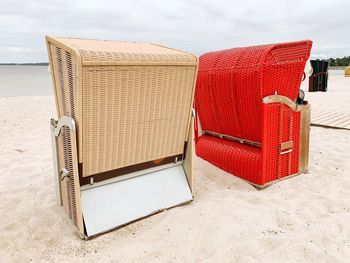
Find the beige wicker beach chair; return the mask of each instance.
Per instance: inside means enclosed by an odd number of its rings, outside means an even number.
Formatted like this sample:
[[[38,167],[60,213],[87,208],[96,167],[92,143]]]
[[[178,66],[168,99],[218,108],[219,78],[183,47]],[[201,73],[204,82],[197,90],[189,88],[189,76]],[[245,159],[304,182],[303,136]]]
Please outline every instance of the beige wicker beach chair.
[[[349,66],[345,68],[344,72],[344,76],[346,77],[350,77],[350,64]]]
[[[46,37],[50,64],[56,101],[58,120],[51,119],[53,145],[56,191],[58,203],[63,206],[81,236],[87,238],[110,230],[171,207],[186,203],[192,200],[192,106],[197,67],[197,59],[195,55],[155,44],[75,39],[67,38]]]

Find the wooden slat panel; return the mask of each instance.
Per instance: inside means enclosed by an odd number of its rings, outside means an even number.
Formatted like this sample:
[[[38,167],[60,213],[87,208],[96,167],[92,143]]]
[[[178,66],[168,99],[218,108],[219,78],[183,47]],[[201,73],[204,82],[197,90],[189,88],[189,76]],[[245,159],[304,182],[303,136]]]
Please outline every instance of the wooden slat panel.
[[[334,128],[346,129],[350,129],[350,115],[345,113],[337,112],[332,111],[334,112],[315,112],[312,116],[311,124],[313,125]]]
[[[335,116],[337,116],[338,113],[330,112],[331,113],[327,113],[324,115],[320,116],[316,118],[312,118],[312,122],[319,122],[325,119],[327,119],[331,118]]]
[[[320,120],[317,121],[320,123],[322,123],[326,125],[330,125],[330,124],[338,119],[344,115],[342,114],[337,113],[337,114],[332,115],[328,117],[320,119]]]

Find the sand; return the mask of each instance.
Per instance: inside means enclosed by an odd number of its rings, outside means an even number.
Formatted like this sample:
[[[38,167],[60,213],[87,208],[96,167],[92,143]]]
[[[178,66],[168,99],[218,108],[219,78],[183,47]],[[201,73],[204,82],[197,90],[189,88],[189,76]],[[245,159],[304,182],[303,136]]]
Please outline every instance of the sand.
[[[331,110],[337,112],[348,114],[350,114],[350,77],[345,77],[337,72],[337,75],[329,75],[330,80],[328,84],[328,90],[326,95],[322,92],[306,92],[306,97],[312,104],[312,113],[321,112],[326,112]],[[308,91],[308,80],[302,82],[302,88],[304,91]]]
[[[81,241],[61,208],[55,204],[49,121],[55,112],[53,97],[13,97],[0,99],[0,262],[82,262],[172,262],[350,262],[350,131],[311,127],[310,166],[309,173],[280,182],[261,191],[257,190],[245,182],[212,166],[208,163],[195,157],[195,200],[189,205],[169,210],[88,241]],[[341,92],[333,92],[309,95],[313,104],[318,105],[318,101],[332,93],[333,98],[337,98],[337,107],[341,108],[338,103],[344,103],[342,107],[349,109],[349,97],[344,98]],[[336,81],[330,78],[330,88]],[[343,89],[350,89],[349,81]]]

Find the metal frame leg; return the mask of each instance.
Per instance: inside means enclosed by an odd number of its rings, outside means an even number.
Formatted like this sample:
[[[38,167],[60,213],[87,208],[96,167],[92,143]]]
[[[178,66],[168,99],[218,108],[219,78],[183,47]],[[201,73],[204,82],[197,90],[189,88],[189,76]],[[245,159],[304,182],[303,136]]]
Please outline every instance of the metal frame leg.
[[[76,131],[75,122],[73,118],[66,116],[61,117],[59,120],[51,119],[50,123],[51,135],[52,148],[53,158],[54,178],[55,188],[56,200],[58,205],[62,206],[61,187],[61,176],[62,172],[59,167],[58,151],[57,146],[57,140],[62,128],[65,126],[69,128],[73,134],[74,137],[76,137]],[[67,174],[63,175],[67,177]]]

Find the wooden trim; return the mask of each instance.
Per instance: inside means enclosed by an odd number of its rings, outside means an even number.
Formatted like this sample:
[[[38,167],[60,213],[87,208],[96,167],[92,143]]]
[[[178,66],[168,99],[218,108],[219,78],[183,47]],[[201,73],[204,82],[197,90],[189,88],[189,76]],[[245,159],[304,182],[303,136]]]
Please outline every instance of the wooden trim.
[[[194,118],[193,116],[191,117],[190,128],[188,134],[187,143],[185,144],[184,155],[183,167],[187,178],[187,180],[193,197],[194,192],[193,185],[193,159],[192,161],[193,155],[193,124]]]
[[[265,184],[261,185],[256,184],[249,181],[241,178],[239,176],[238,178],[248,183],[254,187],[258,190],[262,190],[278,182],[283,181],[287,179],[288,179],[292,178],[301,174],[302,173],[297,173],[295,174],[289,175],[269,182]]]
[[[78,161],[81,162],[83,161],[83,132],[83,76],[83,70],[82,59],[80,53],[76,49],[74,53],[73,53],[76,57],[76,65],[77,75],[82,77],[80,77],[75,80],[79,83],[77,83],[77,111],[78,125],[77,129],[78,137],[77,141],[78,147]]]
[[[263,98],[262,102],[265,104],[275,103],[279,103],[284,104],[291,108],[292,110],[296,112],[300,111],[298,105],[299,104],[297,104],[287,97],[279,95],[270,95],[272,96],[267,96]]]
[[[188,122],[187,126],[186,135],[187,135],[191,132],[193,133],[193,109],[195,93],[197,79],[198,73],[198,65],[196,65],[195,75],[193,81],[193,88],[191,100],[190,109],[190,113],[188,117]],[[186,140],[188,139],[188,136],[187,136]]]
[[[321,124],[319,124],[311,123],[311,126],[318,127],[333,129],[349,130],[350,130],[350,128],[343,127],[329,126]]]
[[[174,162],[176,162],[176,157],[178,161],[182,160],[182,154],[181,154],[179,155],[178,155],[167,157],[157,160],[155,160],[138,164],[120,168],[104,172],[99,173],[89,176],[84,177],[83,174],[83,163],[79,163],[79,178],[80,184],[81,186],[90,184],[90,181],[93,177],[93,182],[99,182],[110,179],[114,177],[115,177],[127,174],[146,169],[166,164]]]
[[[241,143],[250,145],[252,146],[261,147],[261,143],[260,142],[252,141],[244,139],[243,139],[236,137],[224,134],[222,134],[215,132],[204,130],[201,132],[206,135],[209,135],[221,138],[222,139],[227,139],[232,141]]]
[[[49,47],[52,44],[58,47],[67,52],[71,53],[71,56],[75,56],[76,60],[76,65],[77,75],[82,76],[82,61],[81,56],[78,50],[72,46],[65,43],[54,37],[46,36],[46,41],[48,49],[50,67],[52,76],[53,76],[53,80],[54,94],[56,94],[57,89],[55,83],[55,79],[52,62],[51,53]],[[77,78],[77,104],[78,102],[76,113],[77,130],[78,136],[77,138],[78,156],[79,161],[82,162],[82,135],[83,137],[82,128],[83,123],[82,116],[82,111],[83,113],[82,104],[82,96],[83,98],[82,89],[82,84],[83,86],[82,78]],[[57,113],[59,109],[58,110],[59,105],[58,100],[56,95],[56,101]]]
[[[309,153],[309,148],[310,126],[310,120],[311,106],[309,105],[302,105],[300,108],[301,113],[300,120],[300,132],[299,147],[299,151],[298,172],[301,173],[305,173],[308,171]]]
[[[46,43],[48,55],[49,61],[50,72],[52,77],[51,79],[52,83],[53,95],[54,93],[56,107],[56,111],[57,117],[56,115],[57,120],[59,117],[59,113],[60,111],[59,106],[59,102],[58,104],[59,99],[57,94],[56,81],[56,77],[54,73],[54,69],[52,59],[51,49],[50,47],[51,43],[49,41],[49,37],[47,36],[44,38],[46,39]]]
[[[282,142],[280,145],[280,151],[282,152],[286,150],[292,149],[293,147],[293,142],[291,139],[290,141]]]

